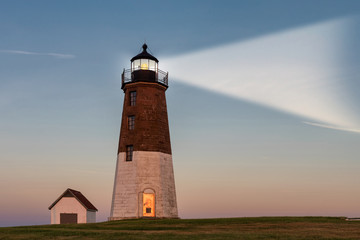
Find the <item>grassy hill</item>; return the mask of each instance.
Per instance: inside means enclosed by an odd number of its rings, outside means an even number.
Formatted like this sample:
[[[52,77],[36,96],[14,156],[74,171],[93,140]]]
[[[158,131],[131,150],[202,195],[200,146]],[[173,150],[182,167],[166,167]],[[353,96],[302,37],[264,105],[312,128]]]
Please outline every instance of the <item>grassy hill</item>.
[[[136,239],[146,240],[169,239],[219,239],[224,240],[231,239],[246,239],[253,240],[257,239],[268,240],[274,239],[279,240],[291,240],[296,239],[311,240],[315,239],[317,240],[360,239],[360,221],[345,221],[345,218],[323,217],[262,217],[258,218],[234,218],[212,219],[195,219],[137,220],[115,221],[91,224],[65,225],[52,225],[32,226],[0,228],[0,239],[25,239],[29,240],[34,239],[38,240],[45,239],[105,239],[125,239],[129,240]]]

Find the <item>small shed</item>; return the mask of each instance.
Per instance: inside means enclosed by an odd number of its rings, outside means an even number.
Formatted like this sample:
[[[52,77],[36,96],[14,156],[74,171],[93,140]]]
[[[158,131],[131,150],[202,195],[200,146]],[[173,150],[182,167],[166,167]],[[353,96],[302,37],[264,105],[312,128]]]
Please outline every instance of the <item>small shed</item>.
[[[79,191],[68,188],[55,202],[50,205],[49,209],[51,212],[51,224],[88,223],[92,223],[96,222],[96,212],[98,211],[92,203]]]

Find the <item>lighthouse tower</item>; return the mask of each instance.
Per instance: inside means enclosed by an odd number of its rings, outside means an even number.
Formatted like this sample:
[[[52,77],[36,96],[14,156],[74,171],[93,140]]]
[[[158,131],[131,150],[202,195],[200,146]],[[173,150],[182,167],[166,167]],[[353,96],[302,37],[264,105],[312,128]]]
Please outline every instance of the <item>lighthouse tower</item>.
[[[111,210],[110,220],[116,220],[134,218],[177,218],[178,216],[170,139],[165,92],[168,87],[168,73],[158,69],[158,60],[146,51],[148,46],[144,43],[142,52],[131,59],[131,69],[125,70],[122,75],[122,88],[125,94],[124,100],[116,169]]]

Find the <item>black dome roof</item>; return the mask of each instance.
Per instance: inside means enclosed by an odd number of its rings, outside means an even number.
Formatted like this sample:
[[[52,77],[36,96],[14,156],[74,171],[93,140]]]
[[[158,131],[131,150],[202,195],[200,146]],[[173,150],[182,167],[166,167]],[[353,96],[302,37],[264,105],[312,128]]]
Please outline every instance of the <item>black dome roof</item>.
[[[145,44],[143,44],[142,49],[143,47],[143,51],[139,54],[135,56],[131,59],[131,62],[135,61],[133,60],[142,59],[150,59],[156,61],[158,64],[158,62],[157,58],[156,58],[147,52],[147,45]]]

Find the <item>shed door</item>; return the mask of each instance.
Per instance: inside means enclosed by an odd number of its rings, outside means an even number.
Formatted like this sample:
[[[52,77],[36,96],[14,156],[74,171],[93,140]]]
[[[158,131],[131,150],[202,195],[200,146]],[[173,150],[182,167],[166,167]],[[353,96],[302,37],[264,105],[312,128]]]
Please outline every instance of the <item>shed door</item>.
[[[60,224],[76,224],[77,222],[77,214],[75,213],[60,213]]]

